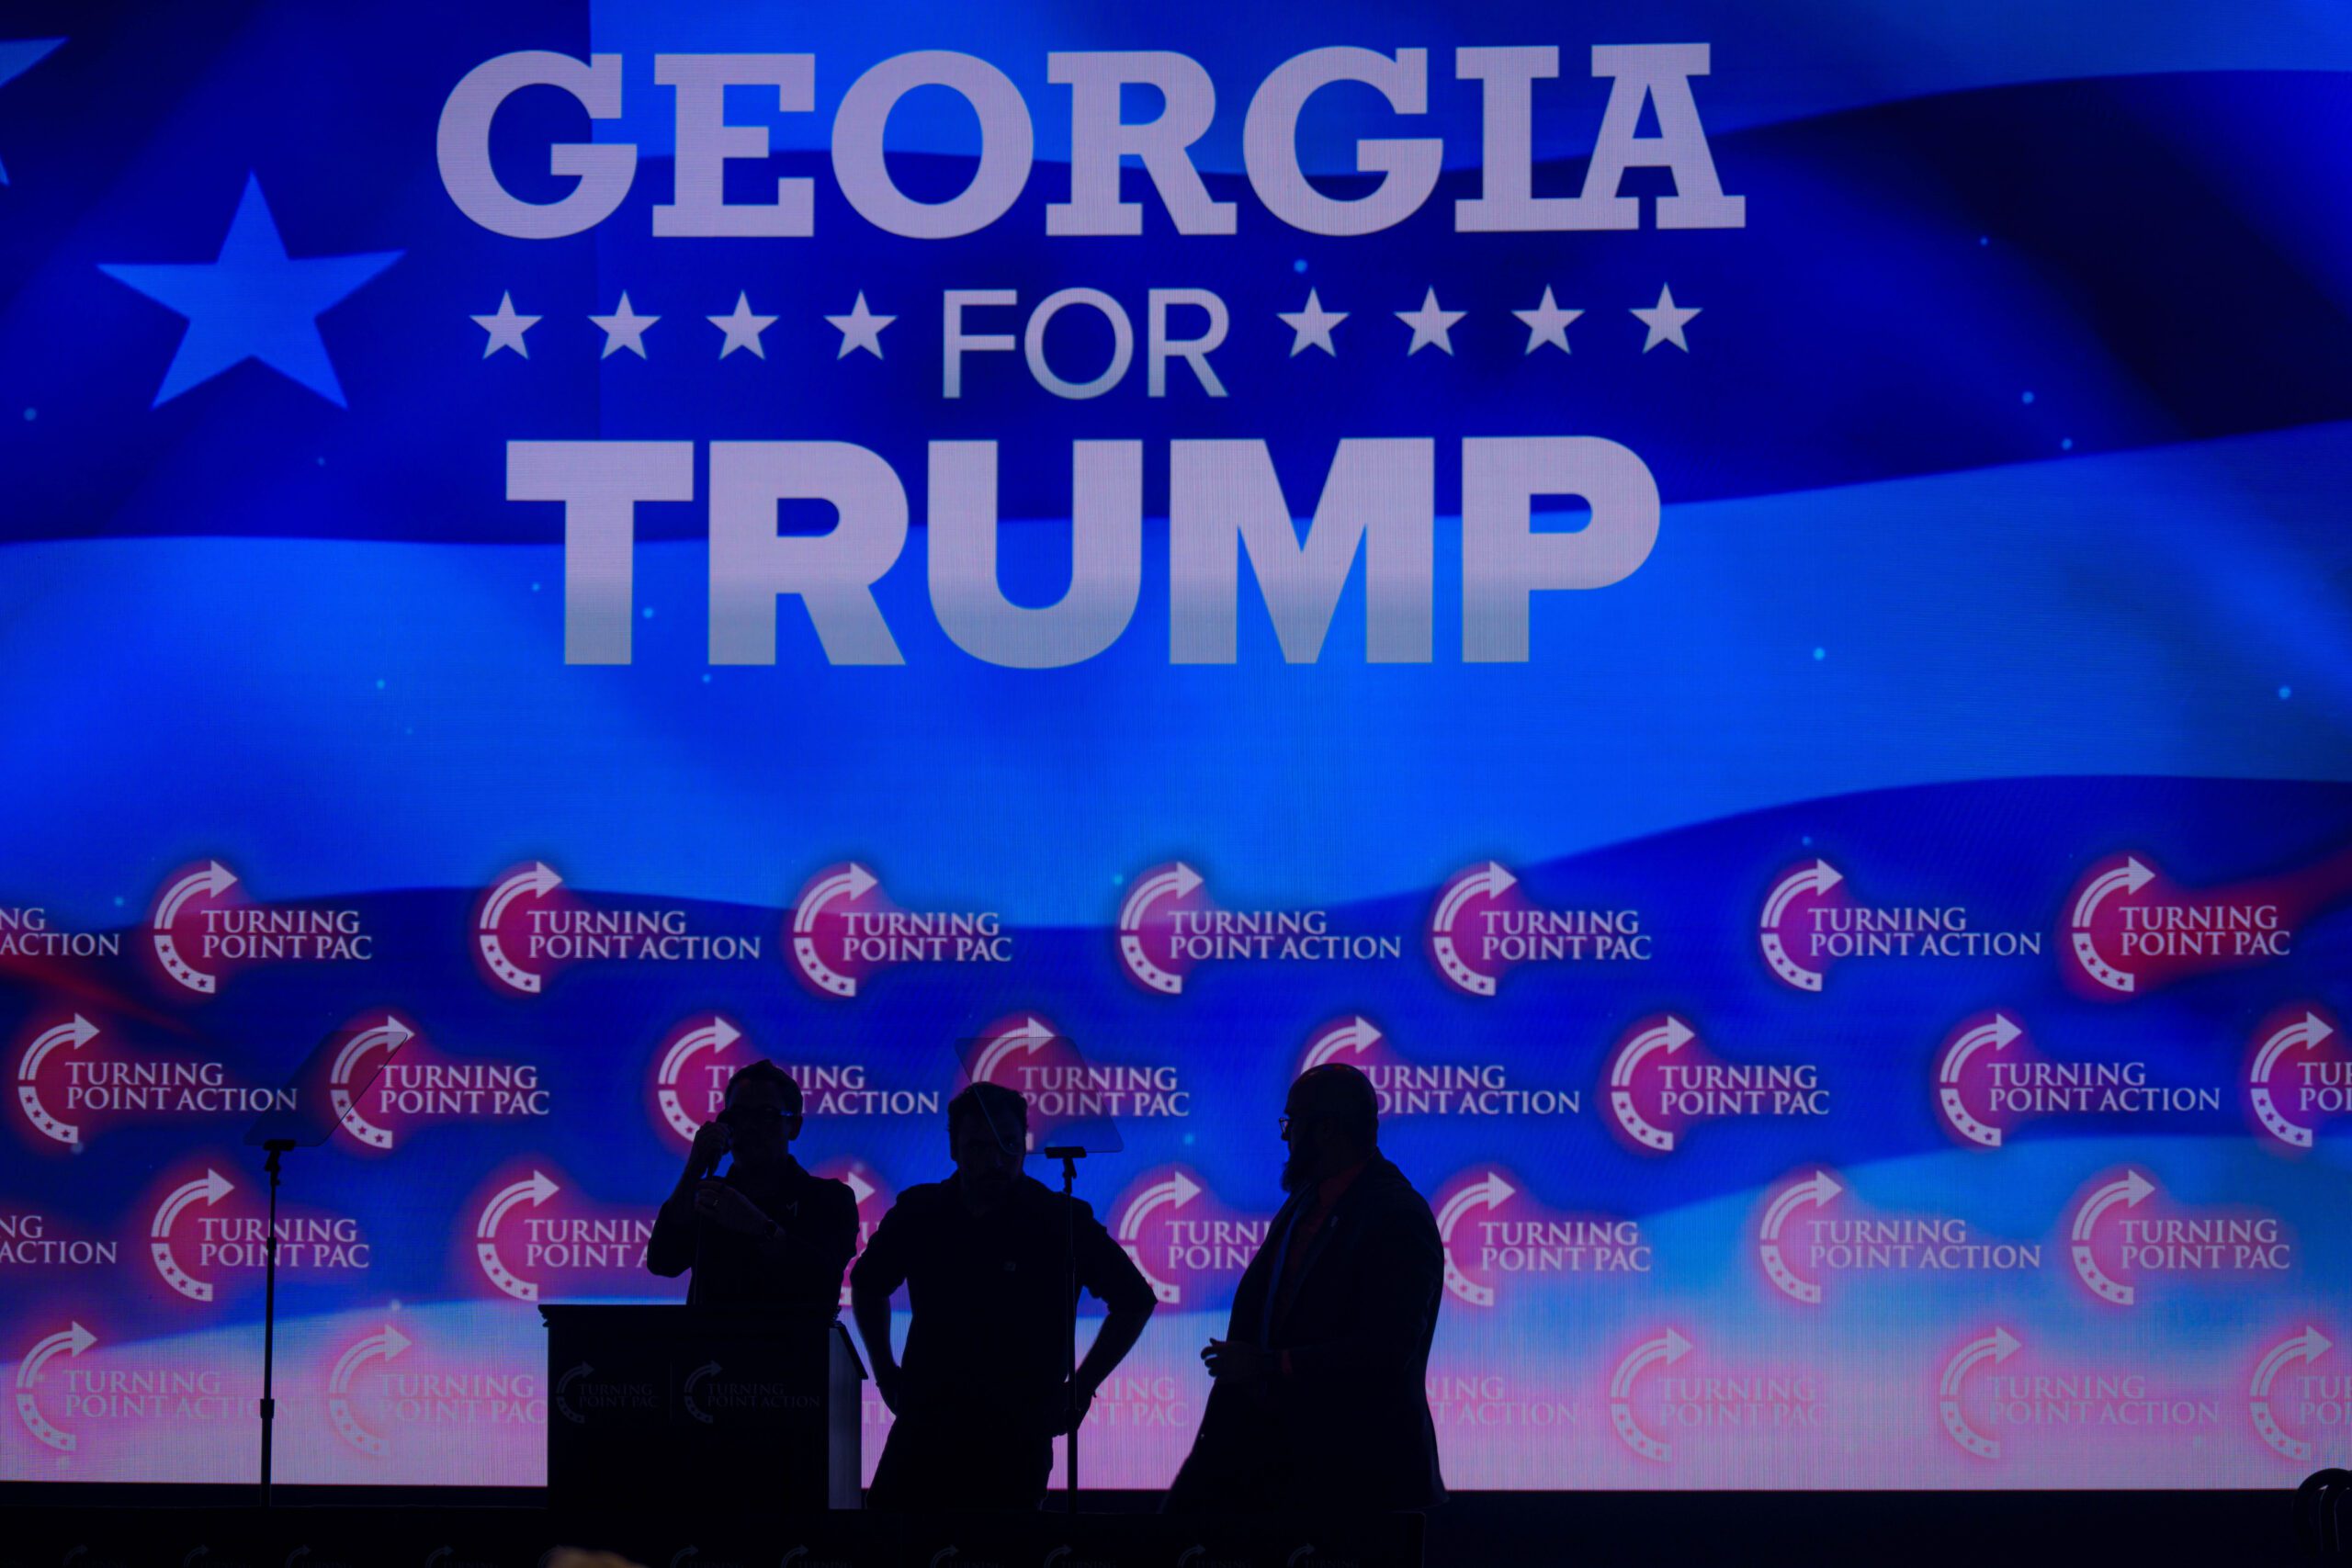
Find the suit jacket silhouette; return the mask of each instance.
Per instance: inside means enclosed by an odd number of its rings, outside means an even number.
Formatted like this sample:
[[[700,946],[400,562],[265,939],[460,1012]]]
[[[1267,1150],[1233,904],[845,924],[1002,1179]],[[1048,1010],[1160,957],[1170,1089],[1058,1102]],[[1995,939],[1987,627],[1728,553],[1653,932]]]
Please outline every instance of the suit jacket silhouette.
[[[1290,1371],[1253,1384],[1229,1376],[1215,1382],[1195,1443],[1167,1500],[1171,1510],[1298,1506],[1343,1502],[1400,1510],[1429,1507],[1445,1498],[1426,1392],[1426,1366],[1442,1290],[1443,1251],[1429,1205],[1395,1165],[1375,1152],[1314,1235],[1291,1236],[1290,1247],[1306,1249],[1304,1269],[1286,1310],[1271,1325],[1264,1321],[1276,1294],[1275,1257],[1286,1231],[1315,1201],[1311,1188],[1290,1195],[1237,1288],[1227,1339],[1264,1342],[1278,1356],[1286,1350]]]

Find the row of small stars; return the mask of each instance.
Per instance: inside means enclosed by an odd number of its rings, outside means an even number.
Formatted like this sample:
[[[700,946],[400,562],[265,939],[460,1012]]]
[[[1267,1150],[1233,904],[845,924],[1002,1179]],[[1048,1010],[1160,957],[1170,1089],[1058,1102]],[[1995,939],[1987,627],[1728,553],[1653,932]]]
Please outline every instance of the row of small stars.
[[[1351,312],[1327,310],[1313,288],[1300,310],[1275,314],[1293,333],[1292,357],[1311,347],[1337,358],[1333,332]],[[1451,329],[1469,313],[1443,309],[1431,287],[1417,310],[1393,312],[1411,332],[1407,355],[1430,346],[1452,355]],[[1535,308],[1510,312],[1529,329],[1524,354],[1550,345],[1569,354],[1566,330],[1585,310],[1560,307],[1548,286]],[[1646,329],[1644,354],[1666,343],[1689,353],[1683,328],[1702,308],[1677,306],[1669,288],[1663,285],[1656,306],[1629,308]],[[588,317],[605,335],[600,358],[625,350],[647,358],[644,333],[662,318],[636,312],[625,290],[614,313]],[[741,348],[764,360],[763,332],[781,318],[754,313],[741,291],[732,313],[704,318],[724,333],[718,355],[721,360]],[[899,318],[872,313],[861,290],[850,313],[823,318],[841,333],[837,360],[858,349],[883,358],[880,333]],[[544,318],[516,312],[510,292],[503,294],[498,311],[470,318],[487,333],[483,358],[506,348],[527,359],[526,332]]]

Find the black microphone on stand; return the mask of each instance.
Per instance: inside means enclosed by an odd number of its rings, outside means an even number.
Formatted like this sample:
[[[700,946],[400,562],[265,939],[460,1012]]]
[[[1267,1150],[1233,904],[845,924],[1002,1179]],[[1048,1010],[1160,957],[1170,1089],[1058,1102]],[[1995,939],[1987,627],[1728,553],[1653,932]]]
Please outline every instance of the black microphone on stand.
[[[1078,1330],[1079,1283],[1076,1247],[1076,1203],[1074,1192],[1076,1160],[1085,1157],[1088,1150],[1074,1144],[1047,1145],[1042,1151],[1045,1157],[1060,1161],[1065,1208],[1068,1355],[1065,1387],[1065,1421],[1066,1513],[1077,1513],[1079,1487],[1078,1432],[1084,1412],[1077,1409]]]

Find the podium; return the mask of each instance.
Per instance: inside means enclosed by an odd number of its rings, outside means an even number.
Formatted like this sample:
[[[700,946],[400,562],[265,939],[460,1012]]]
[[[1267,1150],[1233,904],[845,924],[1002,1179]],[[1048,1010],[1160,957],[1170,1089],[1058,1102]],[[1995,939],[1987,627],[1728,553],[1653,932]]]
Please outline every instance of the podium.
[[[801,1512],[860,1507],[860,1384],[865,1372],[842,1325],[832,1317],[671,1305],[543,1304],[539,1309],[548,1331],[548,1482],[550,1506],[609,1509],[652,1498],[739,1498],[767,1511]]]

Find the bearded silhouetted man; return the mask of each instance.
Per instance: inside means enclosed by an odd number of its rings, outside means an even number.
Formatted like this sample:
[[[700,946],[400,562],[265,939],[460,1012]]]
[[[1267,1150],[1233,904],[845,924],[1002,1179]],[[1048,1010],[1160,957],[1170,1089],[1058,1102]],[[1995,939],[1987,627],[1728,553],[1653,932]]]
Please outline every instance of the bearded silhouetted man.
[[[1371,1080],[1351,1066],[1331,1064],[1311,1068],[1292,1085],[1280,1124],[1289,1151],[1283,1176],[1288,1197],[1237,1287],[1227,1335],[1201,1351],[1214,1382],[1196,1440],[1166,1500],[1170,1512],[1272,1510],[1344,1506],[1386,1511],[1428,1508],[1445,1497],[1425,1387],[1427,1361],[1442,1291],[1443,1252],[1428,1203],[1377,1147],[1378,1100]]]

